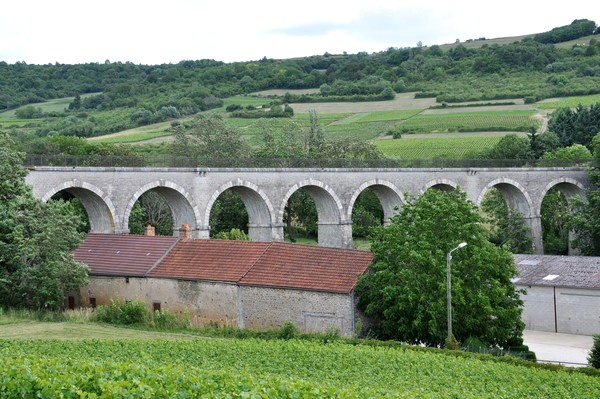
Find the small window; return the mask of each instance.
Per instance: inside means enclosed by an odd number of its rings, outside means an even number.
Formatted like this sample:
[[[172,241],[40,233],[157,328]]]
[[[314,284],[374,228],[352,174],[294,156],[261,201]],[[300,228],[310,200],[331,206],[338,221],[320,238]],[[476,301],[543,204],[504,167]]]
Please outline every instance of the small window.
[[[89,299],[89,303],[91,308],[96,308],[97,306],[96,298],[94,297],[90,297]]]
[[[68,299],[68,309],[73,310],[75,309],[75,297],[73,296],[69,296]]]
[[[161,310],[161,303],[159,302],[153,302],[153,311],[156,312],[158,311],[159,313]]]
[[[129,284],[130,280],[129,282],[129,277],[126,277],[125,279],[125,283],[128,284]]]

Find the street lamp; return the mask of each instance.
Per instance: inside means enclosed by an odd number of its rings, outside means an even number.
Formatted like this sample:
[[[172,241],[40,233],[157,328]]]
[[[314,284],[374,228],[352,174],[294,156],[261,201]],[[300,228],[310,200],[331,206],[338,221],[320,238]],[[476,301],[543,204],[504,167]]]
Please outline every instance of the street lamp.
[[[452,331],[452,307],[451,303],[452,299],[451,290],[451,267],[452,253],[457,250],[465,247],[468,244],[465,242],[461,242],[459,245],[447,253],[447,313],[448,337],[448,342],[452,342],[452,338],[453,334]]]

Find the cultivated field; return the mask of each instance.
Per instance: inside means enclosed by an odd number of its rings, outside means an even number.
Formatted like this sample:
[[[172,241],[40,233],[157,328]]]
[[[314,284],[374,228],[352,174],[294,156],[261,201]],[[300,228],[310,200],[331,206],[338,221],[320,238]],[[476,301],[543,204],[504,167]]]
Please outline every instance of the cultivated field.
[[[378,398],[600,398],[600,385],[598,378],[581,374],[522,367],[506,363],[451,356],[430,351],[329,342],[296,340],[216,339],[174,340],[38,340],[0,340],[0,390],[5,397],[120,398]]]
[[[441,108],[430,108],[439,105],[433,98],[415,99],[413,93],[399,93],[393,101],[353,103],[326,103],[292,104],[295,113],[292,121],[305,128],[309,126],[309,110],[316,110],[327,139],[336,140],[347,138],[375,142],[386,156],[410,159],[423,158],[423,159],[448,157],[454,159],[474,156],[473,149],[484,150],[494,145],[502,135],[515,133],[522,134],[534,126],[544,132],[549,114],[558,107],[575,107],[579,104],[590,105],[600,101],[600,95],[596,95],[545,100],[534,104],[524,104],[522,99],[514,99],[485,102],[467,102]],[[227,123],[240,129],[250,144],[258,144],[260,139],[255,119],[232,118],[227,116],[224,109],[231,104],[260,107],[269,105],[270,99],[266,96],[283,94],[289,90],[271,90],[250,95],[236,96],[225,99],[222,107],[210,112],[223,112]],[[171,122],[163,122],[87,139],[94,142],[130,144],[161,143],[172,139]],[[37,123],[41,120],[19,120],[14,118],[14,110],[0,114],[0,128],[20,127]],[[66,98],[33,105],[42,107],[45,112],[64,109],[73,98]],[[419,137],[419,141],[407,142],[404,138],[422,133],[437,135]],[[115,117],[109,110],[94,114],[96,119]],[[388,140],[394,131],[403,134],[403,140]],[[473,132],[469,137],[457,136],[455,132]],[[316,90],[289,91],[297,94]],[[183,118],[179,121],[184,121],[192,118]],[[119,110],[123,114],[129,111]]]

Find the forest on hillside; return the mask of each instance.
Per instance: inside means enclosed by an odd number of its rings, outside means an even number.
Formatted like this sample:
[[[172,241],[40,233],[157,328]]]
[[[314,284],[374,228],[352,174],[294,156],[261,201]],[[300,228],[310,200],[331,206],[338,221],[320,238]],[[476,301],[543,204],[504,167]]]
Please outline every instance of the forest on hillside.
[[[594,21],[576,20],[572,24],[507,45],[485,44],[478,48],[469,48],[459,43],[446,51],[438,46],[388,49],[380,52],[336,55],[326,54],[301,58],[277,60],[264,58],[257,61],[226,63],[213,60],[184,60],[175,64],[139,65],[128,62],[111,62],[70,65],[64,64],[32,65],[21,62],[9,64],[0,60],[0,110],[16,110],[18,118],[31,119],[48,118],[32,125],[30,130],[36,137],[55,134],[91,137],[187,115],[222,106],[224,98],[269,89],[319,89],[313,94],[275,96],[272,100],[275,104],[330,101],[368,101],[394,98],[394,93],[417,92],[417,97],[434,97],[441,103],[516,98],[524,98],[527,103],[551,97],[600,93],[600,42],[596,38],[598,30]],[[67,109],[49,112],[27,105],[70,96],[76,98]],[[557,40],[567,40],[584,35],[589,38],[566,49],[555,44]]]

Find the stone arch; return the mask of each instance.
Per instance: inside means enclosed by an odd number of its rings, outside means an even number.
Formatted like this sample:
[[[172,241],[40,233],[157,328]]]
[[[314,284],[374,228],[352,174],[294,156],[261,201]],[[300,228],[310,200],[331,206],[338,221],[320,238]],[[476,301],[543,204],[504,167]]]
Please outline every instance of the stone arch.
[[[378,179],[374,179],[363,183],[359,187],[354,193],[350,199],[346,215],[346,220],[351,220],[354,205],[358,197],[364,190],[368,188],[374,192],[380,201],[384,214],[384,224],[387,224],[391,218],[397,212],[397,208],[401,207],[405,200],[404,196],[396,186],[389,182]]]
[[[423,193],[432,188],[440,190],[446,192],[452,191],[458,188],[458,184],[448,179],[443,178],[440,178],[429,181],[420,192]]]
[[[291,196],[298,190],[303,189],[309,194],[314,201],[316,206],[318,217],[318,235],[319,245],[334,247],[352,247],[351,225],[346,219],[341,201],[332,189],[321,181],[310,178],[296,184],[290,188],[283,198],[278,211],[277,222],[283,225],[283,218],[284,210]]]
[[[115,233],[116,210],[111,200],[102,190],[95,186],[86,182],[75,179],[63,183],[54,187],[41,198],[42,202],[47,202],[56,194],[61,191],[65,191],[71,194],[80,200],[87,213],[90,225],[90,232],[97,233]]]
[[[264,192],[255,184],[238,179],[237,181],[230,181],[220,187],[211,197],[207,205],[205,212],[203,229],[209,231],[210,214],[215,202],[222,193],[229,189],[231,189],[239,195],[247,210],[249,219],[248,228],[248,232],[252,241],[270,241],[274,239],[278,240],[283,238],[274,224],[275,217],[275,213],[271,202]]]
[[[542,204],[548,193],[548,192],[554,188],[558,189],[567,199],[579,195],[584,198],[586,198],[585,190],[585,186],[580,182],[575,179],[567,177],[561,177],[552,181],[546,185],[537,199],[536,208],[536,214],[540,216],[541,232],[543,241],[544,232],[543,227]],[[567,241],[567,247],[568,255],[579,255],[579,250],[572,247],[572,241],[576,238],[576,233],[573,231],[569,231]]]
[[[156,192],[164,198],[168,204],[172,212],[173,220],[174,236],[182,224],[188,224],[196,235],[200,221],[200,214],[190,194],[182,187],[175,183],[161,179],[146,184],[138,189],[133,195],[127,204],[123,217],[122,224],[126,232],[130,229],[128,225],[130,215],[134,205],[141,195],[148,191],[152,190]]]
[[[495,188],[499,190],[505,201],[510,208],[520,213],[529,227],[532,240],[533,252],[543,254],[543,243],[541,231],[541,219],[539,214],[536,214],[536,210],[530,196],[521,184],[514,180],[507,178],[499,178],[487,184],[478,196],[476,204],[480,207],[485,196],[491,188]]]
[[[494,180],[486,185],[479,195],[476,202],[477,206],[481,206],[481,203],[489,190],[496,187],[501,193],[508,205],[520,213],[526,218],[535,217],[535,209],[530,196],[521,184],[514,180],[507,178],[500,178]]]
[[[586,198],[585,191],[585,186],[580,182],[575,179],[568,177],[563,177],[555,179],[546,185],[537,201],[536,208],[536,214],[541,215],[541,206],[544,199],[546,195],[551,189],[556,187],[558,189],[568,198],[578,195],[583,196],[581,197]]]

